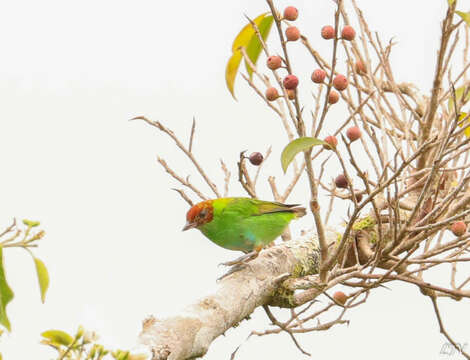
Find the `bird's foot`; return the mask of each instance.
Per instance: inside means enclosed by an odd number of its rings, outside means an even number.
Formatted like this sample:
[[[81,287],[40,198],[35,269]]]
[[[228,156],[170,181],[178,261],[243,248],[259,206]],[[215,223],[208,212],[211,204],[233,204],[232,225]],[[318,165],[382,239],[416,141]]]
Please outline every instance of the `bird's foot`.
[[[243,265],[254,259],[258,256],[259,252],[260,251],[255,250],[251,252],[246,254],[245,254],[234,260],[226,262],[219,264],[219,266],[221,265],[228,266]]]

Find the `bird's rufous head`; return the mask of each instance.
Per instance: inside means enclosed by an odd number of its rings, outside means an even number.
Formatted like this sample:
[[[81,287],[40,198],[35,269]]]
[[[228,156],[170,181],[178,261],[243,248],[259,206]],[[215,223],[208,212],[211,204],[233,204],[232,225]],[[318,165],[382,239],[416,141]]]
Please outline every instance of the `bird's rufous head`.
[[[192,228],[196,228],[209,222],[213,219],[213,208],[211,200],[206,200],[195,205],[191,207],[186,216],[187,221],[185,227],[184,225],[183,231],[185,231]]]

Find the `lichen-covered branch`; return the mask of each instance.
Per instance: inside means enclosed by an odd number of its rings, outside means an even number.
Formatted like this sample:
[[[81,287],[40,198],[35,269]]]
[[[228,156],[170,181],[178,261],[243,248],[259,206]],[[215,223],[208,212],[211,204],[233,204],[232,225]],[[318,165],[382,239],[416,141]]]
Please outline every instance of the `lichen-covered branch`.
[[[277,301],[276,292],[287,273],[297,276],[318,273],[319,251],[316,238],[310,233],[297,240],[286,242],[262,251],[258,258],[250,262],[248,266],[219,281],[215,293],[206,297],[187,307],[177,316],[164,319],[150,318],[144,321],[142,332],[139,337],[140,342],[150,347],[153,353],[153,360],[182,360],[201,356],[205,354],[213,340],[251,314],[257,307]],[[330,242],[335,241],[337,235],[333,232],[327,232]]]

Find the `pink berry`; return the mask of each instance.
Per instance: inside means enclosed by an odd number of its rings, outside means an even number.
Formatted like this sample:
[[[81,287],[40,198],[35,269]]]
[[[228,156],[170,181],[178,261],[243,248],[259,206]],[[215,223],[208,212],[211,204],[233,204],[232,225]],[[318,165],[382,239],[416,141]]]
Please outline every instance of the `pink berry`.
[[[341,188],[348,188],[348,182],[346,177],[342,174],[339,174],[335,179],[335,181],[336,187]]]
[[[333,297],[335,301],[342,305],[344,305],[346,302],[348,298],[346,294],[345,293],[341,291],[338,291],[334,293]]]
[[[347,129],[346,134],[350,141],[352,142],[357,140],[361,137],[361,133],[360,129],[356,126],[355,126]]]
[[[289,6],[285,8],[284,13],[284,19],[291,21],[295,21],[296,20],[298,16],[298,9],[292,6]]]
[[[267,100],[271,101],[275,101],[279,96],[279,94],[276,88],[272,87],[271,87],[267,89],[265,94],[267,99]]]
[[[275,70],[281,67],[282,65],[282,61],[281,57],[277,56],[269,56],[267,60],[267,67],[272,70]]]
[[[339,93],[333,90],[331,90],[328,96],[328,103],[333,104],[337,103],[339,100]]]
[[[296,93],[295,90],[291,89],[287,89],[287,93],[289,101],[290,100],[294,100],[295,98]]]
[[[285,34],[288,41],[295,41],[299,39],[300,37],[300,32],[298,28],[294,26],[290,26],[285,30]]]
[[[283,81],[283,84],[286,89],[291,89],[293,90],[297,88],[298,84],[298,78],[294,75],[290,74],[285,77]]]
[[[359,60],[355,63],[355,72],[359,75],[365,75],[367,72],[367,70],[363,62]]]
[[[324,80],[326,76],[326,72],[324,70],[320,69],[315,69],[317,70],[314,70],[311,76],[312,81],[315,83],[323,83]]]
[[[453,223],[451,227],[451,230],[455,236],[461,236],[465,234],[467,226],[466,225],[463,221],[458,221],[454,223]]]
[[[342,30],[341,37],[345,40],[352,41],[355,37],[356,34],[354,29],[352,26],[346,25]]]
[[[324,148],[328,150],[330,150],[336,148],[338,142],[335,136],[328,136],[323,140],[329,145],[324,145]]]
[[[337,90],[341,91],[347,88],[348,84],[348,80],[347,79],[344,75],[338,74],[333,80],[333,85]]]
[[[326,25],[328,26],[324,26],[321,30],[321,36],[325,39],[333,39],[335,36],[335,30],[332,26]]]

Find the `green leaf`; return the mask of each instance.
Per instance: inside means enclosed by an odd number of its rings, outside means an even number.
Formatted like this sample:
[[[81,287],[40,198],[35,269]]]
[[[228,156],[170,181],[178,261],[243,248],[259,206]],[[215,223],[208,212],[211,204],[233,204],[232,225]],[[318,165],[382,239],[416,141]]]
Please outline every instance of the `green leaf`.
[[[70,346],[73,342],[74,340],[72,336],[65,332],[60,330],[49,330],[42,333],[41,336],[48,340],[53,344],[59,345]]]
[[[469,12],[455,11],[455,13],[456,13],[466,22],[467,26],[470,26],[470,10]]]
[[[46,292],[47,292],[49,285],[49,276],[48,271],[44,263],[39,259],[35,257],[34,256],[34,260],[38,279],[41,295],[41,300],[43,304],[45,301]]]
[[[281,157],[281,163],[284,173],[286,172],[287,168],[292,161],[298,153],[307,150],[316,145],[329,145],[324,141],[316,138],[310,137],[303,137],[296,139],[291,142],[286,146],[282,152]]]
[[[465,86],[461,86],[455,90],[455,97],[458,103],[459,102],[460,102],[466,89],[466,87]],[[453,111],[454,109],[454,100],[453,96],[451,96],[448,101],[448,107],[449,111]],[[470,92],[469,90],[466,96],[466,97],[462,103],[462,105],[463,105],[470,100]]]
[[[3,249],[0,245],[0,324],[4,326],[8,331],[11,331],[11,326],[8,318],[6,312],[6,307],[8,303],[12,300],[14,296],[13,292],[6,281],[5,273],[4,269],[3,260]]]
[[[24,219],[23,222],[26,226],[31,227],[36,227],[40,225],[40,222],[38,221],[34,221],[26,219]]]
[[[245,25],[236,37],[232,45],[232,55],[227,63],[225,75],[226,81],[227,86],[234,99],[236,99],[234,92],[234,84],[235,80],[239,67],[241,61],[242,55],[240,48],[243,47],[247,49],[253,37],[257,37],[251,23]],[[260,29],[260,25],[267,13],[263,13],[254,19],[253,21]]]
[[[246,52],[249,58],[255,66],[260,55],[262,50],[262,46],[261,42],[255,32],[251,38],[251,39],[246,48]],[[263,18],[259,24],[255,22],[257,24],[260,34],[264,41],[266,41],[272,26],[273,22],[273,17],[274,16],[270,15]],[[245,67],[251,79],[252,76],[252,69],[245,60]]]

